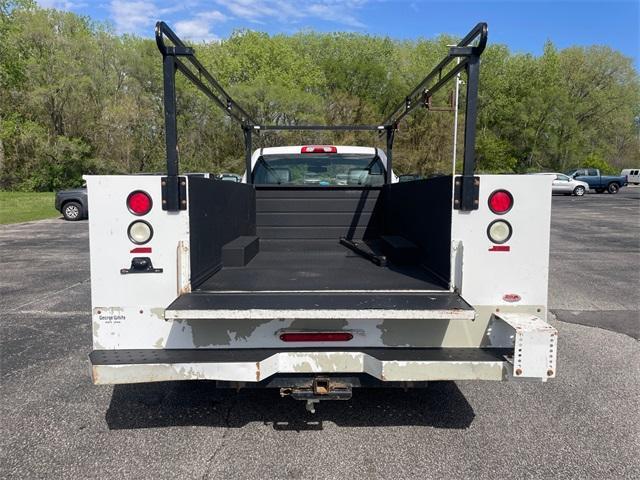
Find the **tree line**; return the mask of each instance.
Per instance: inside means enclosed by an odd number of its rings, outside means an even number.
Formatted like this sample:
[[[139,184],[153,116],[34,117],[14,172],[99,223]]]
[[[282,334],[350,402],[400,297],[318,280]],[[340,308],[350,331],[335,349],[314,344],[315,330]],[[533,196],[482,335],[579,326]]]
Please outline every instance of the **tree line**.
[[[162,172],[164,168],[164,129],[161,57],[153,39],[115,34],[109,26],[72,13],[39,8],[31,0],[0,0],[0,189],[47,191],[80,184],[82,173]],[[490,44],[482,56],[476,150],[479,172],[522,173],[534,171],[560,171],[579,166],[593,166],[609,172],[640,164],[640,140],[637,120],[640,115],[640,81],[631,59],[606,46],[558,48],[548,41],[541,56],[511,52],[506,45]],[[261,124],[376,124],[382,120],[444,55],[457,38],[445,35],[432,39],[402,40],[352,33],[319,33],[307,31],[291,35],[275,35],[241,29],[223,41],[195,44],[197,56],[236,100]],[[178,130],[182,172],[242,172],[244,164],[241,128],[178,74]],[[394,146],[394,166],[397,173],[435,174],[451,172],[453,145],[452,81],[450,89],[434,95],[432,112],[422,108],[402,121]],[[372,132],[286,132],[263,132],[255,141],[256,147],[286,144],[357,144],[384,147],[384,139]],[[459,105],[458,159],[461,164],[464,115],[464,86]]]

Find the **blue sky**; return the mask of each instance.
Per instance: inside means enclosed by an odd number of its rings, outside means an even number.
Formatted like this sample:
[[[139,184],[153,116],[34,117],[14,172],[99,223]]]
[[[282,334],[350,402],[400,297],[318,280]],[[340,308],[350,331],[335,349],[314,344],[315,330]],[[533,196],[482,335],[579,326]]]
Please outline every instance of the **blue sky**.
[[[395,38],[412,39],[420,37],[431,38],[441,33],[462,35],[480,20],[489,23],[490,42],[507,44],[513,51],[539,54],[547,38],[561,48],[572,45],[608,45],[633,58],[636,68],[640,67],[640,0],[509,0],[491,1],[469,0],[302,0],[96,0],[38,0],[39,5],[68,10],[111,23],[117,32],[151,37],[155,20],[164,19],[182,37],[197,41],[225,38],[235,29],[246,28],[274,33],[292,33],[306,28],[321,31],[353,31],[374,34],[388,35]]]

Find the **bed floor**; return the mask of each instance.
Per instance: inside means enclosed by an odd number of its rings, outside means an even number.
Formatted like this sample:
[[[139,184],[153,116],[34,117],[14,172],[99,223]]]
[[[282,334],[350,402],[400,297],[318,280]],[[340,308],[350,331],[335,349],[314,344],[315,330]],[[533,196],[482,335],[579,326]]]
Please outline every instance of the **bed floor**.
[[[260,252],[245,267],[224,267],[200,285],[195,291],[275,291],[298,290],[446,290],[446,286],[434,276],[419,266],[389,264],[385,267],[381,267],[334,241],[260,240]]]

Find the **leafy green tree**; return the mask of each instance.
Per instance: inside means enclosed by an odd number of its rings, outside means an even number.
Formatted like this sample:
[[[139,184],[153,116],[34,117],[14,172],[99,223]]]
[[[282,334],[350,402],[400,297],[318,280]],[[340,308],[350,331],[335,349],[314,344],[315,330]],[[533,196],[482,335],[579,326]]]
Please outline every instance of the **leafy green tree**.
[[[109,26],[66,12],[41,8],[32,0],[0,0],[0,189],[49,190],[79,184],[85,173],[161,172],[164,168],[164,129],[161,61],[154,40],[115,34]],[[631,59],[605,46],[558,48],[548,41],[541,56],[513,53],[504,45],[489,45],[482,58],[476,152],[479,172],[525,172],[591,166],[609,172],[640,163],[640,138],[636,118],[640,117],[640,79]],[[199,59],[258,122],[281,125],[308,124],[376,124],[404,101],[404,97],[440,60],[457,39],[446,34],[434,39],[401,40],[350,33],[302,32],[288,36],[242,30],[221,41],[195,45]],[[182,171],[242,172],[244,167],[242,130],[184,78],[177,76],[179,146]],[[453,82],[431,99],[435,110],[419,109],[400,123],[394,148],[394,165],[397,173],[450,173],[453,168],[453,115],[451,99]],[[372,132],[331,132],[269,131],[255,138],[255,147],[288,144],[322,143],[371,145],[384,148],[384,139]],[[458,169],[462,158],[465,90],[463,85],[459,106]]]
[[[607,162],[599,155],[596,153],[591,153],[586,156],[584,160],[580,165],[587,168],[592,168],[599,169],[602,174],[607,174],[612,175],[620,172],[616,170],[616,169]]]

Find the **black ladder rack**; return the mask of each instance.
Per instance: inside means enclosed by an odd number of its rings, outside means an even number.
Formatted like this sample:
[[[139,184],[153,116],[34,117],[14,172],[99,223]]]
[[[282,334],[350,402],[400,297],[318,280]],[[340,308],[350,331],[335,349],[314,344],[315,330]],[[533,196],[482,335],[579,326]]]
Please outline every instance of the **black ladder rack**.
[[[246,172],[251,172],[252,134],[265,130],[298,130],[375,131],[386,134],[387,175],[384,182],[392,183],[392,151],[395,133],[401,120],[418,106],[429,107],[432,96],[459,73],[465,71],[467,76],[466,89],[466,103],[463,171],[460,181],[456,181],[454,208],[462,210],[473,210],[478,208],[477,196],[478,182],[475,172],[475,143],[480,57],[486,46],[488,34],[487,23],[479,23],[455,46],[450,47],[447,55],[405,98],[401,104],[379,125],[260,125],[234,100],[196,58],[194,49],[185,45],[182,41],[163,21],[156,23],[155,35],[157,46],[163,57],[164,102],[166,139],[167,177],[163,177],[163,210],[178,211],[186,208],[185,194],[179,178],[179,159],[177,141],[175,74],[178,70],[218,106],[241,125],[244,135]],[[252,182],[251,175],[247,174],[247,184]],[[457,59],[461,59],[452,68],[451,64]],[[166,45],[165,38],[173,44]]]

